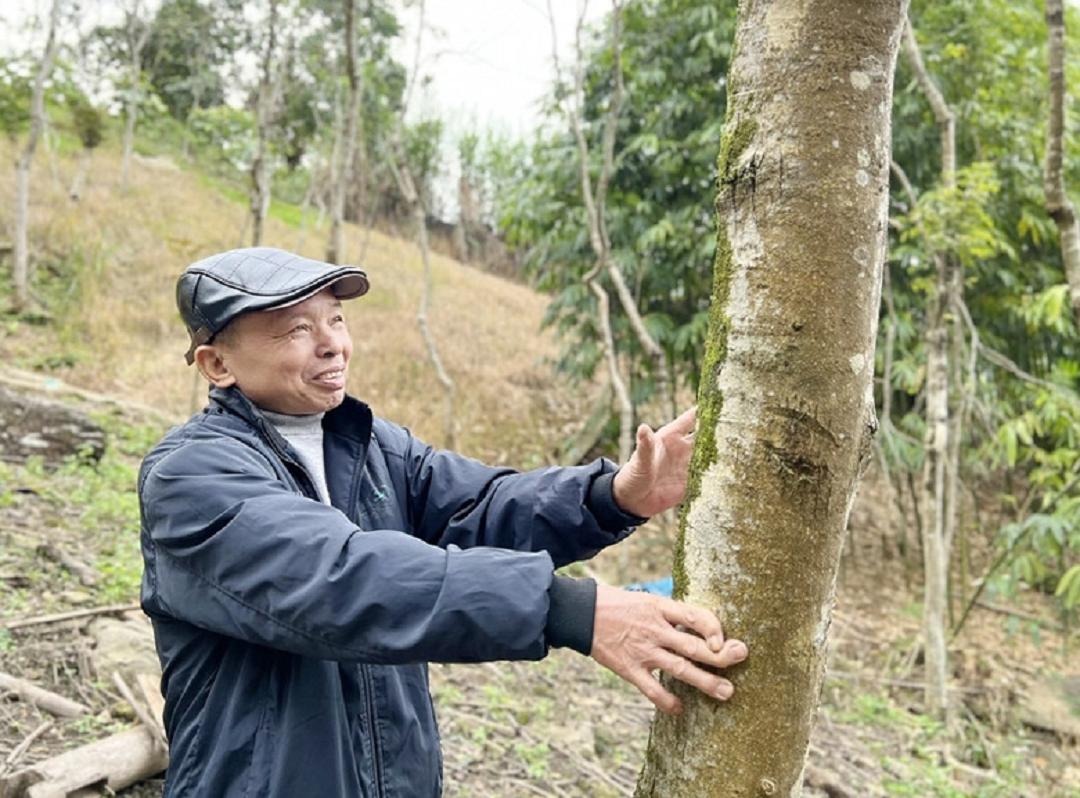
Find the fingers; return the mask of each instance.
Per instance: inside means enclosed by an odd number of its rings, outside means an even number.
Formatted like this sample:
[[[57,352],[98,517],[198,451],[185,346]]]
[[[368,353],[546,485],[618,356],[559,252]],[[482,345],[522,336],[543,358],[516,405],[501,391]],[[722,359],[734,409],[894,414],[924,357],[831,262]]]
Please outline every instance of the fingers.
[[[660,605],[661,611],[668,622],[675,626],[682,626],[693,630],[699,634],[707,643],[712,652],[716,652],[720,650],[724,642],[724,638],[722,626],[718,618],[712,613],[702,608],[669,599],[665,599]]]
[[[734,692],[734,687],[729,680],[719,675],[703,669],[690,660],[671,652],[663,652],[658,659],[657,664],[659,668],[673,677],[696,688],[706,694],[719,700],[728,700]]]
[[[627,679],[638,688],[643,695],[660,710],[668,714],[681,714],[683,709],[682,702],[673,694],[664,688],[657,678],[650,671],[640,671],[627,675]]]
[[[734,687],[730,681],[722,676],[705,670],[684,657],[668,651],[660,651],[651,664],[656,668],[718,700],[725,701],[731,698],[734,692]],[[683,706],[679,698],[666,689],[650,670],[635,670],[623,675],[638,688],[646,698],[662,711],[671,714],[681,714]]]
[[[684,412],[671,422],[667,426],[682,436],[688,436],[692,435],[696,427],[697,411],[697,406],[693,406]]]
[[[658,596],[624,591],[602,584],[597,585],[592,656],[600,663],[633,684],[654,704],[664,712],[681,712],[681,701],[662,686],[653,673],[661,670],[719,700],[727,700],[735,691],[731,682],[711,669],[724,669],[743,661],[748,655],[747,646],[740,640],[725,640],[720,620],[709,610]]]
[[[636,446],[639,459],[645,465],[651,464],[654,455],[655,443],[655,434],[648,425],[643,424],[638,427],[636,435]]]

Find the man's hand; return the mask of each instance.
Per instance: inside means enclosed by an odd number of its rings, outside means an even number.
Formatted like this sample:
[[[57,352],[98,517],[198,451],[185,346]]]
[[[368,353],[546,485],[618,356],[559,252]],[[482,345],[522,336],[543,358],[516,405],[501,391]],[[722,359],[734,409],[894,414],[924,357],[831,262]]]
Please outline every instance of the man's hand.
[[[746,645],[740,640],[725,640],[720,621],[707,610],[646,593],[622,590],[598,583],[591,657],[635,686],[662,711],[672,714],[681,714],[683,707],[679,699],[663,687],[654,674],[655,670],[661,670],[717,699],[726,700],[733,694],[733,686],[727,679],[701,668],[699,664],[723,669],[743,661],[748,653]]]
[[[682,501],[685,494],[689,461],[693,445],[693,433],[696,422],[696,406],[655,432],[645,425],[638,427],[636,448],[630,459],[616,474],[613,484],[613,496],[618,506],[625,512],[644,517],[655,515],[669,509]]]

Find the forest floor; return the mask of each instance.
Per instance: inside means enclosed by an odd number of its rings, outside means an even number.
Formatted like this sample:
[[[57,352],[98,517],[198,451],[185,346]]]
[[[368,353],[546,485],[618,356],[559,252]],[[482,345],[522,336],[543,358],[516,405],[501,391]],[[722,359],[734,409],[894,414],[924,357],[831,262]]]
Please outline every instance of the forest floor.
[[[893,555],[896,519],[886,492],[871,478],[864,484],[852,516],[852,531],[842,567],[831,634],[831,659],[806,773],[805,796],[1001,796],[1039,798],[1080,797],[1080,748],[1075,740],[1024,725],[1016,712],[1030,683],[1044,673],[1068,670],[1067,634],[1057,630],[1045,597],[1030,594],[1013,615],[977,607],[950,648],[956,721],[951,733],[921,715],[920,606],[909,599],[919,578]],[[95,642],[87,632],[95,616],[49,622],[43,615],[133,602],[138,575],[129,566],[137,557],[129,481],[144,441],[130,433],[98,467],[80,466],[49,472],[34,466],[2,466],[0,486],[0,670],[88,705],[89,714],[65,721],[0,692],[0,776],[131,726],[133,714],[95,658]],[[441,725],[447,798],[550,796],[632,796],[641,766],[653,710],[638,692],[590,660],[558,650],[542,662],[432,666],[431,682]],[[664,574],[672,543],[669,531],[649,524],[620,550],[604,553],[588,565],[597,576],[611,582],[644,581]],[[73,561],[96,564],[97,577],[89,587],[55,559],[60,549]],[[120,792],[129,798],[160,796],[162,781],[155,777]],[[129,624],[148,626],[138,610],[127,613]]]

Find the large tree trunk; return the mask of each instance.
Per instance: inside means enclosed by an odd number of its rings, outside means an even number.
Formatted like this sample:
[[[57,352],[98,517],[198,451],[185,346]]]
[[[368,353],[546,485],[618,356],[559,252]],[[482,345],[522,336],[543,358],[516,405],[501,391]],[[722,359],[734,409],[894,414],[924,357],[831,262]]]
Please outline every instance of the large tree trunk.
[[[51,72],[57,45],[57,29],[59,25],[62,0],[53,0],[46,46],[39,64],[32,90],[30,129],[28,139],[16,163],[17,177],[16,213],[14,243],[14,267],[13,272],[14,294],[13,309],[19,313],[26,307],[29,297],[29,247],[28,243],[30,171],[36,148],[45,124],[44,94],[45,84]]]
[[[748,642],[750,659],[729,672],[737,691],[726,705],[665,676],[667,685],[685,702],[684,715],[656,717],[637,796],[785,797],[800,795],[804,764],[826,666],[827,638],[845,527],[859,476],[870,457],[875,420],[871,385],[886,240],[893,72],[908,0],[756,0],[740,6],[726,120],[719,161],[718,242],[712,310],[699,402],[698,430],[674,570],[676,597],[717,610],[729,635]]]

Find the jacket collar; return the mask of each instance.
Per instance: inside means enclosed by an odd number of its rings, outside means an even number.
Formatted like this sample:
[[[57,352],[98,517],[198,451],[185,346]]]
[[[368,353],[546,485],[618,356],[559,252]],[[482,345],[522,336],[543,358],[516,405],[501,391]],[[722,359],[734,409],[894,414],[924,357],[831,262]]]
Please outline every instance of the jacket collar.
[[[367,444],[371,436],[373,417],[370,406],[346,394],[344,401],[337,407],[327,412],[323,418],[324,431],[352,439],[362,446]],[[210,404],[219,406],[243,419],[256,428],[282,451],[286,449],[287,443],[273,425],[266,418],[262,411],[236,386],[225,388],[211,387],[209,394]]]

